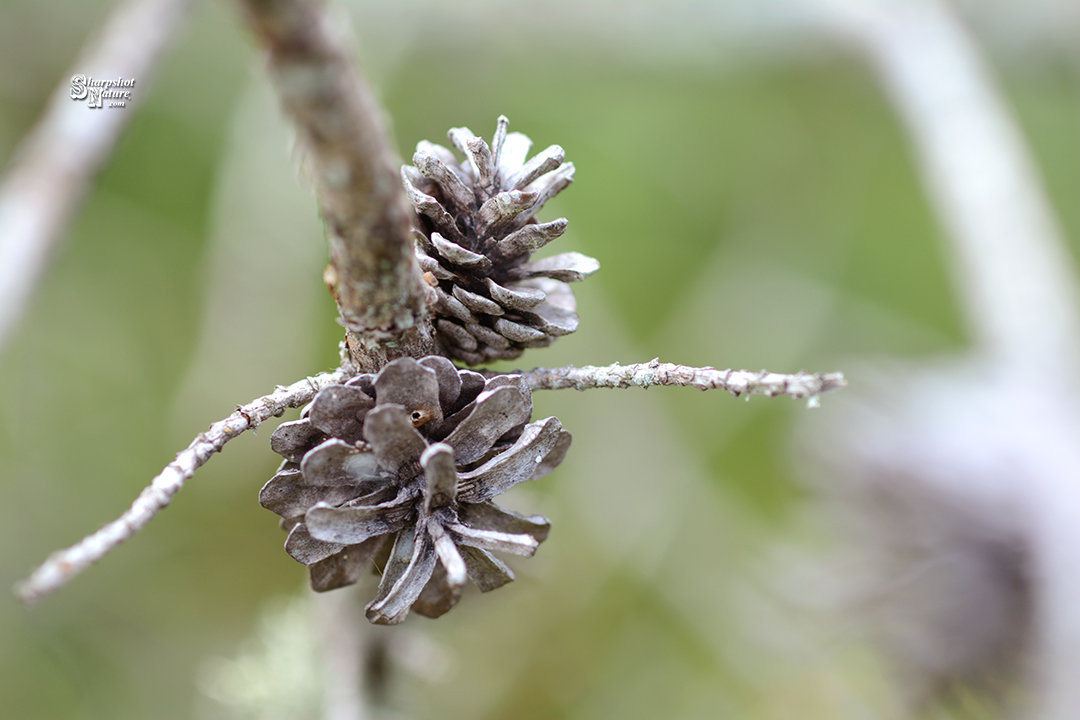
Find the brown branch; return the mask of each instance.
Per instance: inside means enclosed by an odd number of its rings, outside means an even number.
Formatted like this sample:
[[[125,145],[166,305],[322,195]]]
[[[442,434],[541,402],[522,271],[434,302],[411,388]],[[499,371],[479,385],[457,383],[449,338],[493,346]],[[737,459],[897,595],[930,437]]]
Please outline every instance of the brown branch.
[[[26,580],[17,586],[16,592],[25,603],[33,603],[61,587],[121,543],[132,537],[170,503],[172,498],[190,477],[230,440],[259,425],[271,417],[279,416],[288,408],[298,407],[309,402],[319,390],[328,385],[339,383],[354,373],[352,369],[341,369],[299,381],[288,387],[279,386],[273,393],[240,407],[228,417],[211,425],[207,431],[202,433],[152,480],[123,515],[69,548],[55,552]]]
[[[325,277],[336,297],[355,361],[366,370],[375,370],[390,358],[404,355],[421,356],[432,351],[431,327],[426,304],[429,289],[423,281],[414,254],[410,227],[411,211],[398,181],[400,162],[391,147],[382,112],[352,53],[330,23],[324,4],[315,0],[239,0],[249,27],[267,54],[268,70],[285,112],[294,122],[308,158],[323,218],[327,226],[331,263]]]
[[[758,394],[771,397],[784,395],[807,400],[812,407],[820,394],[846,387],[846,379],[842,373],[813,374],[802,372],[791,374],[780,374],[767,371],[719,370],[709,367],[699,368],[660,362],[656,359],[647,363],[598,367],[593,366],[553,368],[537,368],[530,371],[516,371],[525,377],[533,390],[546,389],[570,389],[617,388],[663,386],[689,386],[702,390],[719,389],[727,391],[734,396]]]
[[[182,24],[193,0],[131,0],[115,7],[98,33],[90,40],[50,98],[45,114],[23,141],[10,169],[0,186],[0,348],[14,329],[88,187],[108,157],[141,100],[145,100],[152,72]],[[126,107],[88,108],[88,103],[72,100],[72,75],[84,75],[102,79],[122,78],[136,81]]]

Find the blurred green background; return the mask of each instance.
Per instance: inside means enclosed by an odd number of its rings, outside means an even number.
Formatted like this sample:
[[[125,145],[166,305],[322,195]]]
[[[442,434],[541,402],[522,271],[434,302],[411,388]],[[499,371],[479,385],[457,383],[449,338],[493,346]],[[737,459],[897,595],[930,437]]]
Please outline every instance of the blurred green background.
[[[662,361],[787,372],[845,370],[854,356],[922,357],[958,351],[966,345],[940,231],[923,196],[903,131],[866,64],[829,44],[750,22],[732,29],[704,2],[694,32],[605,17],[616,6],[541,4],[530,11],[474,1],[458,11],[428,3],[350,8],[362,58],[393,120],[399,150],[406,159],[420,138],[442,143],[447,127],[464,125],[489,138],[500,113],[541,148],[560,143],[578,169],[575,184],[546,207],[541,219],[568,216],[571,228],[551,251],[577,250],[600,259],[602,271],[577,289],[581,331],[523,359],[523,366]],[[412,617],[401,631],[419,651],[396,672],[393,705],[403,718],[875,718],[895,716],[896,699],[884,666],[830,610],[826,524],[808,510],[792,440],[794,426],[815,421],[803,403],[672,389],[540,393],[536,415],[558,414],[576,441],[560,472],[508,496],[505,505],[552,517],[553,535],[532,561],[511,560],[519,581],[495,594],[471,596],[439,622]],[[92,191],[0,365],[0,588],[10,587],[48,554],[115,518],[190,438],[243,402],[336,364],[339,329],[321,275],[326,252],[316,211],[254,48],[229,3],[203,1],[155,81],[137,88],[145,102]],[[29,610],[0,592],[0,704],[7,719],[317,717],[278,697],[293,686],[265,678],[302,675],[306,646],[282,640],[282,626],[303,626],[304,568],[285,555],[276,517],[257,504],[258,489],[276,468],[267,426],[228,445],[147,529],[58,594]],[[1080,62],[1064,45],[1003,42],[978,16],[974,20],[1033,151],[1070,240],[1080,239]],[[0,7],[0,158],[8,159],[108,7],[98,2],[6,0]]]

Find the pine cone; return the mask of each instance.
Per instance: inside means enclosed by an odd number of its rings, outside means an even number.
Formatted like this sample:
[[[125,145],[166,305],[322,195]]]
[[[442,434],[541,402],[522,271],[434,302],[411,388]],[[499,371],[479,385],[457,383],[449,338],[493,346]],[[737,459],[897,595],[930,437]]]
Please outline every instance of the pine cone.
[[[466,128],[452,128],[447,135],[467,160],[460,164],[450,149],[421,140],[410,166],[402,167],[403,186],[419,216],[416,253],[429,281],[435,286],[436,333],[447,355],[471,365],[519,357],[526,348],[548,346],[555,338],[576,331],[578,324],[574,295],[566,283],[581,280],[600,268],[596,260],[572,251],[530,263],[530,255],[565,232],[566,218],[538,224],[534,217],[543,204],[573,181],[574,165],[564,161],[564,150],[554,144],[525,163],[531,140],[521,133],[507,133],[508,119],[500,116],[492,148]]]
[[[432,356],[421,359],[401,358],[386,365],[377,375],[366,374],[320,390],[300,420],[283,423],[271,436],[271,447],[286,459],[275,476],[261,489],[260,504],[283,517],[282,524],[290,532],[284,547],[293,558],[309,566],[312,588],[320,592],[355,583],[391,536],[395,537],[375,600],[366,607],[369,620],[382,625],[401,622],[411,608],[432,618],[447,612],[459,599],[467,576],[485,593],[514,579],[511,570],[491,554],[491,550],[531,556],[548,534],[549,521],[541,516],[525,517],[499,508],[490,500],[518,483],[547,475],[564,457],[572,439],[555,416],[529,424],[532,409],[530,389],[520,375],[501,375],[488,380],[474,372],[456,369],[447,358]]]

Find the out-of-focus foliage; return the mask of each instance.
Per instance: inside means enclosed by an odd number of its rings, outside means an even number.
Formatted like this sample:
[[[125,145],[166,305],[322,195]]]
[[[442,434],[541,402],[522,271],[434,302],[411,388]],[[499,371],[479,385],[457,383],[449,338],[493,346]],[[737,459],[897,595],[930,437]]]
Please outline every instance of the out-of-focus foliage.
[[[843,369],[852,355],[922,356],[960,349],[965,340],[938,231],[918,184],[900,126],[864,64],[839,50],[752,51],[718,30],[713,61],[664,60],[665,37],[636,52],[632,42],[546,42],[528,32],[527,17],[449,33],[422,22],[411,36],[379,37],[378,14],[360,9],[357,33],[406,159],[415,141],[463,124],[488,137],[500,112],[541,147],[558,142],[578,168],[577,180],[540,217],[571,219],[558,250],[576,249],[601,260],[602,271],[578,288],[580,332],[523,358],[527,366],[662,361],[780,371]],[[409,619],[447,658],[435,680],[401,673],[396,680],[403,712],[439,718],[887,718],[894,701],[881,665],[829,614],[832,577],[815,569],[829,530],[807,515],[789,449],[791,425],[805,407],[788,399],[742,401],[686,388],[536,395],[536,417],[557,414],[576,440],[559,472],[513,493],[507,505],[553,518],[552,536],[530,563],[513,563],[519,581],[495,595],[475,597],[438,622]],[[335,364],[339,330],[320,276],[325,254],[318,220],[256,56],[226,3],[203,3],[154,85],[135,88],[150,95],[100,179],[0,365],[0,587],[9,587],[48,554],[114,518],[191,437],[243,401]],[[0,688],[5,718],[228,718],[197,686],[222,689],[205,677],[257,630],[261,609],[301,588],[307,573],[284,553],[275,517],[257,505],[258,489],[276,467],[265,427],[215,458],[143,533],[41,606],[28,611],[0,595]],[[99,3],[50,0],[0,6],[0,157],[9,158],[104,9]],[[1002,52],[997,63],[1071,240],[1080,237],[1080,100],[1076,60],[1050,50],[1031,63]],[[955,715],[979,718],[979,700],[970,699]]]

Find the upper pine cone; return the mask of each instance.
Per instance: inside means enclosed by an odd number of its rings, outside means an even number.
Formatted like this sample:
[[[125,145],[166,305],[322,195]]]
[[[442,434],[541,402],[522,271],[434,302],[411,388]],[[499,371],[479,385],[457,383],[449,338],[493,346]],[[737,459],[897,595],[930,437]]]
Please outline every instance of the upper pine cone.
[[[564,150],[555,144],[525,162],[532,140],[520,133],[507,133],[508,119],[500,116],[492,146],[466,128],[452,128],[447,135],[466,159],[460,164],[450,149],[425,141],[418,143],[412,166],[402,167],[403,186],[419,216],[417,251],[421,267],[438,295],[435,307],[437,336],[447,355],[471,365],[519,357],[526,348],[545,346],[577,329],[576,303],[568,282],[580,281],[600,268],[596,260],[572,251],[530,263],[531,254],[564,233],[568,223],[565,217],[539,224],[534,217],[543,204],[573,181],[574,165],[564,161]]]
[[[467,576],[485,592],[513,580],[513,573],[490,550],[530,556],[547,536],[549,522],[541,516],[525,517],[498,507],[490,500],[518,483],[543,477],[562,461],[572,439],[555,417],[529,423],[532,408],[530,388],[520,375],[500,375],[490,379],[456,367],[445,357],[431,356],[420,359],[400,358],[386,365],[377,375],[365,374],[319,391],[300,420],[281,424],[271,437],[271,447],[286,460],[260,493],[260,504],[280,515],[288,534],[286,552],[309,567],[312,587],[319,592],[355,583],[389,541],[393,540],[377,595],[366,609],[370,621],[381,624],[400,623],[411,609],[433,618],[446,612],[459,600]]]

